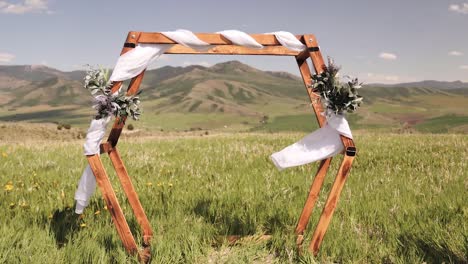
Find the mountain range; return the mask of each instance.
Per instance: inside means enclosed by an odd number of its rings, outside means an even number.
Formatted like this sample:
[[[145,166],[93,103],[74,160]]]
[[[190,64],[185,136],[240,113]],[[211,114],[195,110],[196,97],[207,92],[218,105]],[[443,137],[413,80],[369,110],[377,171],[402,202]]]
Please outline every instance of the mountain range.
[[[169,130],[185,130],[190,128],[276,131],[285,130],[307,130],[314,129],[310,106],[300,77],[286,72],[262,71],[236,61],[229,61],[209,67],[196,65],[184,67],[167,66],[147,71],[141,87],[144,113],[141,121],[137,126]],[[354,127],[362,129],[413,130],[436,132],[468,132],[468,83],[459,82],[423,81],[419,82],[390,85],[378,84],[368,84],[359,91],[366,103],[356,114],[349,115],[348,119]],[[85,126],[92,116],[91,97],[81,82],[86,72],[82,71],[65,72],[44,66],[24,65],[12,66],[0,65],[0,121],[57,122]]]

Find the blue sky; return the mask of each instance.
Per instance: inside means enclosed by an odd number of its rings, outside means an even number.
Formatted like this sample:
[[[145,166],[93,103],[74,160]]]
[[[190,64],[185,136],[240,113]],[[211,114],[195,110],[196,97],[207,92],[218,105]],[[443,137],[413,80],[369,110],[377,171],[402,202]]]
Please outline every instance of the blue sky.
[[[85,64],[113,67],[128,31],[166,31],[178,29],[186,29],[196,32],[214,32],[227,29],[235,29],[251,33],[262,33],[283,30],[298,34],[311,33],[316,34],[324,56],[332,56],[341,67],[343,73],[359,77],[361,81],[389,83],[434,79],[452,81],[457,80],[468,81],[468,0],[394,0],[390,1],[376,0],[281,1],[271,0],[249,0],[225,1],[219,0],[175,1],[112,1],[28,0],[24,1],[0,0],[0,64],[12,65],[23,64],[41,64],[67,71],[83,68]],[[286,71],[300,74],[292,57],[251,56],[167,55],[151,67],[159,67],[164,65],[181,66],[196,64],[208,66],[220,62],[235,59],[264,70]]]

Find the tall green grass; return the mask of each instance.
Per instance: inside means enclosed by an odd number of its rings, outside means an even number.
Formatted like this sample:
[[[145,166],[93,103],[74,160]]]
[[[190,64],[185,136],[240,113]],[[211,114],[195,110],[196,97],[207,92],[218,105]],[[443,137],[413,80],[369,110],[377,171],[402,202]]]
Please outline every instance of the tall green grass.
[[[306,254],[300,257],[295,248],[294,230],[316,168],[317,164],[277,171],[268,159],[270,154],[298,140],[302,134],[237,134],[200,137],[139,139],[120,143],[119,147],[155,233],[152,243],[153,263],[307,263],[322,262],[355,263],[466,263],[468,248],[468,204],[466,197],[468,186],[468,137],[464,135],[390,135],[362,134],[356,136],[358,154],[319,254],[316,258]],[[136,263],[137,259],[126,254],[98,192],[81,219],[73,214],[73,196],[77,182],[86,163],[81,150],[82,141],[62,142],[45,141],[19,144],[1,143],[0,148],[0,211],[0,263]],[[306,246],[307,246],[331,185],[341,158],[337,157],[334,161],[308,228]],[[140,238],[138,226],[119,186],[107,159],[103,157],[132,230]],[[259,236],[263,234],[273,235],[269,242],[247,240],[231,246],[218,240],[221,235],[246,235]]]

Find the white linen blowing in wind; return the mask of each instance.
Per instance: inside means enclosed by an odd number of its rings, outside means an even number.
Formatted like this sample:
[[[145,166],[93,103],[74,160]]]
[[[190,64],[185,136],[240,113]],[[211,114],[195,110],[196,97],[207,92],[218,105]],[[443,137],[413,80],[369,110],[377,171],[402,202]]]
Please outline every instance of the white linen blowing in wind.
[[[307,164],[309,163],[326,159],[342,152],[344,148],[340,135],[343,135],[352,139],[352,135],[347,121],[343,115],[337,115],[331,114],[327,119],[327,124],[321,128],[309,134],[297,142],[287,147],[282,150],[271,155],[271,160],[279,170],[291,167]]]

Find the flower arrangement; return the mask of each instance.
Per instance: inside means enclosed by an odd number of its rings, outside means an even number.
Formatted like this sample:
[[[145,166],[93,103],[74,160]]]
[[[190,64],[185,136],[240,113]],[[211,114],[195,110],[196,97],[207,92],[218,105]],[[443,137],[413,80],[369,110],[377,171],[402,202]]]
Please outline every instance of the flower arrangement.
[[[358,79],[345,76],[348,80],[342,83],[339,79],[338,74],[340,67],[336,66],[331,58],[328,58],[328,65],[322,73],[312,75],[312,86],[313,90],[319,92],[323,104],[327,114],[331,113],[340,115],[346,112],[351,113],[357,110],[357,108],[361,105],[363,98],[362,96],[358,95],[358,89],[361,88],[362,83],[359,83]]]
[[[112,83],[109,80],[109,70],[97,69],[90,67],[86,73],[84,80],[84,86],[94,97],[94,102],[93,107],[98,111],[94,119],[101,119],[113,115],[117,117],[130,116],[135,120],[137,120],[141,114],[139,105],[140,105],[139,95],[141,91],[134,95],[126,95],[126,94],[121,87],[118,92],[114,93],[111,92]]]

